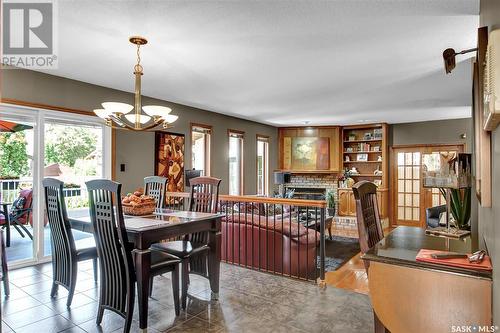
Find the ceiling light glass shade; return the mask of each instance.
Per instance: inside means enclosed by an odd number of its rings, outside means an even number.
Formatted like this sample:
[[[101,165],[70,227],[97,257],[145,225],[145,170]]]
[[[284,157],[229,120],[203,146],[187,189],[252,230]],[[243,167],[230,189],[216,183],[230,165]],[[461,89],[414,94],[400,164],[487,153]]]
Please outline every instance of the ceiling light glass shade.
[[[165,115],[167,116],[163,117],[166,123],[171,123],[175,122],[178,118],[178,116],[176,115]]]
[[[164,106],[150,105],[148,106],[143,106],[142,108],[144,112],[150,116],[154,116],[165,117],[172,111],[172,109]]]
[[[144,124],[150,121],[151,119],[151,117],[146,115],[140,115],[139,118],[140,116],[139,122],[142,124]],[[134,123],[135,123],[136,114],[131,114],[129,115],[125,115],[125,117],[129,122]]]
[[[99,117],[103,119],[109,119],[111,114],[111,112],[105,109],[96,109],[92,111]]]
[[[115,102],[106,102],[102,103],[102,105],[106,110],[112,113],[117,113],[126,114],[133,110],[134,108],[133,106],[125,103]]]

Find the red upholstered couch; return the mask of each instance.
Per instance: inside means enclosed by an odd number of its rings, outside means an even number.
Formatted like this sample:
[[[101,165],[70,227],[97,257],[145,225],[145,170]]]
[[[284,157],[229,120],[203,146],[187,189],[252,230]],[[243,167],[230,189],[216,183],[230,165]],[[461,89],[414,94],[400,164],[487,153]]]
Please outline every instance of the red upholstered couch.
[[[316,257],[319,246],[320,234],[314,230],[306,228],[292,219],[291,224],[288,213],[267,217],[262,215],[239,213],[231,213],[222,218],[222,241],[221,258],[228,262],[252,267],[256,269],[267,270],[308,279],[316,279]]]

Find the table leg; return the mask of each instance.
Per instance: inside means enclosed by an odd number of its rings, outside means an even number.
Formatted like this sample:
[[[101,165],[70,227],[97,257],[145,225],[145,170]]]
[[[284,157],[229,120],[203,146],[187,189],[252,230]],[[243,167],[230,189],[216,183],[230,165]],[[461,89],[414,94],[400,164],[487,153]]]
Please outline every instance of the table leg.
[[[209,232],[209,244],[210,250],[208,260],[208,267],[209,279],[212,292],[212,298],[216,300],[218,299],[219,289],[220,264],[221,256],[221,235],[220,228],[216,228],[218,229]],[[218,221],[218,225],[220,226],[220,221]]]
[[[139,327],[143,329],[147,328],[148,310],[149,287],[150,279],[151,257],[151,252],[148,250],[135,250],[135,266],[137,281],[138,294],[139,316]]]

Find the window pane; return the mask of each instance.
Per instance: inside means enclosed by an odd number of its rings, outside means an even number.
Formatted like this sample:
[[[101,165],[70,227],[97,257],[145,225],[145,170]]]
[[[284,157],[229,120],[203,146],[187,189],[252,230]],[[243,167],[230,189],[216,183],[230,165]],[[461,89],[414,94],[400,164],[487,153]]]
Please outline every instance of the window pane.
[[[405,156],[405,164],[407,165],[411,165],[412,163],[412,153],[406,153]]]
[[[243,139],[240,137],[231,135],[229,138],[229,195],[241,195],[242,179],[242,175],[241,171],[242,165],[242,145]]]
[[[405,178],[408,179],[412,179],[412,168],[410,167],[406,167],[405,170]]]
[[[406,219],[404,217],[404,207],[398,207],[398,219],[402,220]]]
[[[396,203],[400,206],[404,206],[404,195],[402,194],[398,194],[398,203]]]
[[[413,165],[419,165],[420,163],[420,152],[417,152],[413,153]]]
[[[413,208],[413,219],[415,220],[419,220],[419,208]]]
[[[258,138],[257,143],[257,195],[267,195],[268,193],[267,185],[268,173],[268,142],[266,141],[260,141]]]
[[[420,182],[418,180],[414,180],[413,183],[413,192],[416,193],[420,193]]]
[[[405,205],[408,206],[412,206],[412,194],[405,194]]]
[[[398,180],[398,192],[404,192],[404,180]]]
[[[398,165],[404,165],[404,153],[398,153]]]

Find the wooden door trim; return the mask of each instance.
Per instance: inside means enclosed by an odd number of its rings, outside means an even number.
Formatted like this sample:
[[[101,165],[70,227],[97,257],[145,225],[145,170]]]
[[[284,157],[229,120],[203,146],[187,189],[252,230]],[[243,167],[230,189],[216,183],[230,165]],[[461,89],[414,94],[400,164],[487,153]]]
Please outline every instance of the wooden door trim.
[[[397,222],[397,214],[396,201],[398,192],[396,191],[397,187],[397,167],[395,151],[402,149],[406,149],[409,151],[422,153],[426,152],[424,148],[445,148],[456,147],[462,153],[465,149],[465,143],[447,143],[445,144],[425,144],[403,145],[394,145],[390,147],[390,164],[389,168],[390,172],[389,179],[389,183],[392,188],[389,195],[390,199],[389,209],[389,213],[392,218],[391,225],[395,227],[399,225]],[[422,214],[422,208],[423,202],[420,202],[420,214]]]

